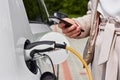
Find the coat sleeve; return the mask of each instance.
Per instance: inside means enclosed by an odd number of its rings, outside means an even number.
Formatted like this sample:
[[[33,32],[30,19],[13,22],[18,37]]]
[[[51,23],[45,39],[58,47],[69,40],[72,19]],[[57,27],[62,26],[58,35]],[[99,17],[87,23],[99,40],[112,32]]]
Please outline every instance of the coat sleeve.
[[[81,17],[75,18],[72,19],[74,20],[78,23],[79,23],[82,28],[83,29],[86,31],[82,32],[81,33],[81,34],[75,38],[84,38],[88,36],[89,36],[90,32],[90,28],[91,18],[91,8],[92,10],[91,5],[91,1],[89,1],[88,4],[88,9],[87,14]]]

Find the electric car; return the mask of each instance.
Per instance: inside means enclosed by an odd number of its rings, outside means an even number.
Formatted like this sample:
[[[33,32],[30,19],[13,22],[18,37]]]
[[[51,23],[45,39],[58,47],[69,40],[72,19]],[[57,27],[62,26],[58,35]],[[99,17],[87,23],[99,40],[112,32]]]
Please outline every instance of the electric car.
[[[37,66],[37,64],[35,60],[27,58],[31,55],[25,50],[28,49],[27,45],[38,41],[39,42],[41,37],[46,34],[52,31],[50,27],[51,23],[49,19],[49,14],[43,0],[31,0],[33,1],[29,0],[0,0],[0,80],[40,80],[41,75],[41,71],[39,66]],[[34,11],[33,7],[35,7],[35,10],[37,11]],[[30,2],[28,3],[26,3],[26,1]],[[33,15],[29,14],[32,13],[33,13]],[[43,47],[44,46],[40,47],[43,48]],[[52,35],[54,36],[53,33]],[[44,40],[43,37],[42,39]],[[43,54],[42,56],[44,57]],[[50,62],[49,60],[48,63]],[[59,34],[58,35],[59,37]]]

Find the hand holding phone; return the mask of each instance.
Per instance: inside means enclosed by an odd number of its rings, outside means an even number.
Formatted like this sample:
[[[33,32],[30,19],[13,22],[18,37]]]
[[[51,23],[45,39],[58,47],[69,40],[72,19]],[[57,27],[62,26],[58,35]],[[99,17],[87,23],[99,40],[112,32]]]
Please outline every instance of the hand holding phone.
[[[72,24],[58,17],[53,16],[48,18],[50,19],[58,24],[60,23],[64,23],[65,24],[65,28],[72,26]],[[81,32],[84,32],[83,28],[82,30],[81,28]],[[76,24],[78,25],[77,22]]]

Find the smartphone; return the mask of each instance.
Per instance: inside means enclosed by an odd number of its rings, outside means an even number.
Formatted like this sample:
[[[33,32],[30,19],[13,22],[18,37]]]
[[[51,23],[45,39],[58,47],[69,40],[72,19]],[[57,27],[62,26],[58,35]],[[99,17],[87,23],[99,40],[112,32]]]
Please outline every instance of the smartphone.
[[[54,17],[50,17],[48,18],[55,22],[59,24],[60,23],[64,23],[66,28],[72,26],[72,24],[58,17],[56,17],[52,16]]]
[[[53,16],[48,18],[50,19],[58,24],[60,23],[64,23],[65,24],[65,28],[72,26],[72,24],[58,17]],[[84,32],[83,28],[82,30],[81,28],[81,32]]]

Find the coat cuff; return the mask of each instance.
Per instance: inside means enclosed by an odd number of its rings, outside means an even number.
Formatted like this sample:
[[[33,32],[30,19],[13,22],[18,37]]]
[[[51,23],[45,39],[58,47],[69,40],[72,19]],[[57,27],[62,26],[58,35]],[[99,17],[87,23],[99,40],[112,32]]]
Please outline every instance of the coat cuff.
[[[91,15],[90,14],[88,15],[84,15],[86,16],[75,18],[71,18],[74,20],[79,23],[81,27],[84,31],[85,32],[80,32],[82,33],[75,38],[84,38],[88,36],[89,36],[90,32],[90,23]]]

